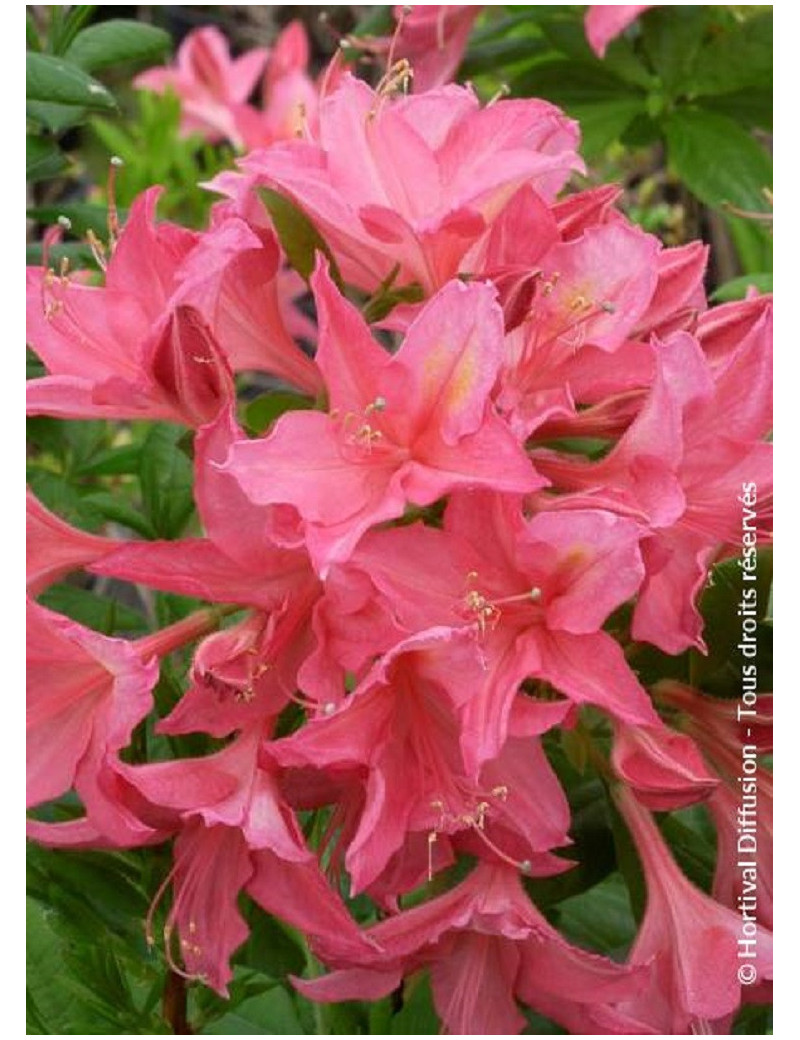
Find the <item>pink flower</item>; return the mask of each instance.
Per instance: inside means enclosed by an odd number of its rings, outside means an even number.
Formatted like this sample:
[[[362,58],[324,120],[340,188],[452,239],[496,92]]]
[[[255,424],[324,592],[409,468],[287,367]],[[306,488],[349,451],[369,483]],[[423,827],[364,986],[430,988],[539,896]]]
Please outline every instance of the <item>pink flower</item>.
[[[470,832],[479,840],[470,845],[482,855],[508,861],[525,860],[525,872],[548,874],[565,867],[546,852],[567,842],[568,810],[562,791],[533,734],[542,732],[565,714],[564,706],[554,713],[547,705],[538,716],[533,705],[520,707],[511,724],[513,736],[484,770],[465,760],[461,747],[461,712],[471,693],[471,677],[480,673],[476,649],[468,634],[434,627],[393,647],[335,713],[318,716],[298,733],[273,745],[273,755],[283,766],[320,769],[337,776],[359,767],[367,773],[355,781],[365,792],[345,858],[354,893],[369,888],[414,834],[425,835],[431,855],[438,838]],[[513,857],[502,846],[513,849]]]
[[[651,391],[634,421],[605,458],[593,463],[554,453],[534,452],[536,465],[561,489],[586,490],[567,505],[584,507],[592,502],[646,519],[651,531],[641,545],[647,576],[635,610],[632,632],[635,639],[649,641],[668,653],[679,653],[693,645],[703,650],[702,619],[694,603],[705,582],[709,565],[728,546],[741,543],[742,504],[752,481],[759,489],[751,520],[758,538],[764,540],[771,515],[772,446],[763,440],[771,427],[771,312],[765,311],[745,336],[714,368],[693,337],[681,331],[654,345],[658,367]]]
[[[742,936],[742,917],[699,890],[683,875],[666,846],[650,814],[625,787],[616,790],[617,802],[635,841],[644,869],[648,892],[645,916],[629,959],[631,964],[651,965],[650,985],[640,996],[622,1006],[624,1010],[651,1023],[659,1032],[670,1034],[712,1032],[715,1023],[725,1025],[728,1016],[737,1010],[741,1001],[741,984],[737,976],[739,943]],[[754,949],[756,956],[751,962],[760,984],[772,977],[772,939],[769,933],[759,927]]]
[[[309,639],[301,623],[291,616],[287,620],[288,608],[282,607],[269,613],[255,612],[237,624],[208,636],[198,647],[194,655],[189,675],[189,685],[170,714],[156,725],[157,732],[169,734],[203,732],[219,737],[254,726],[266,719],[276,717],[295,694],[298,668],[308,652]]]
[[[282,257],[277,240],[272,230],[252,228],[238,217],[222,217],[200,240],[181,268],[178,298],[200,310],[234,371],[250,370],[263,371],[276,375],[314,397],[322,390],[321,374],[312,361],[296,344],[287,326],[286,279],[282,272]]]
[[[308,612],[320,589],[291,516],[283,527],[285,516],[278,510],[253,505],[230,475],[221,471],[219,466],[242,433],[230,412],[222,412],[216,422],[198,431],[195,442],[195,496],[206,537],[168,541],[130,542],[92,566],[92,571],[215,602],[246,604],[269,612],[283,608],[287,602],[297,604],[301,615]]]
[[[179,47],[176,65],[149,69],[135,78],[134,86],[163,94],[169,88],[180,98],[182,109],[181,131],[186,135],[197,132],[213,142],[229,138],[235,145],[243,143],[237,124],[236,115],[239,108],[244,106],[262,73],[268,58],[268,51],[263,48],[253,49],[237,59],[231,59],[227,40],[217,27],[209,26],[190,32]]]
[[[425,506],[457,487],[487,487],[514,492],[532,491],[543,485],[507,426],[495,415],[489,399],[502,357],[502,315],[489,285],[451,283],[431,300],[412,325],[400,350],[392,357],[375,343],[358,311],[337,292],[321,259],[312,280],[321,326],[316,360],[328,388],[331,413],[295,412],[282,416],[265,439],[234,444],[224,471],[235,477],[255,504],[284,503],[295,507],[305,522],[306,545],[322,578],[333,563],[346,561],[362,536],[374,524],[402,515],[407,502]]]
[[[612,754],[612,763],[617,776],[625,782],[643,805],[654,811],[664,811],[681,808],[710,797],[719,785],[719,779],[710,773],[697,746],[691,738],[675,732],[664,726],[640,727],[617,725]]]
[[[197,426],[212,421],[234,393],[229,366],[208,326],[192,306],[171,303],[180,264],[195,245],[197,236],[169,223],[154,224],[155,203],[162,189],[155,187],[138,197],[107,266],[105,285],[97,288],[41,268],[27,269],[28,306],[27,311],[28,341],[45,364],[49,375],[28,382],[28,412],[67,418],[154,418]]]
[[[698,241],[681,246],[662,249],[657,258],[657,283],[646,312],[640,319],[634,334],[643,339],[652,333],[662,338],[682,328],[692,331],[696,329],[699,316],[706,312],[707,304],[703,283],[709,256],[709,247]]]
[[[320,105],[318,143],[294,139],[254,153],[240,161],[246,176],[219,178],[218,189],[234,196],[244,209],[254,187],[264,184],[283,192],[308,214],[333,252],[347,282],[372,292],[394,272],[397,286],[417,281],[429,295],[459,273],[461,260],[485,232],[520,186],[530,183],[547,201],[554,197],[573,169],[582,168],[576,153],[577,129],[559,110],[542,101],[506,100],[481,110],[473,91],[455,86],[391,100],[346,73],[339,87]]]
[[[759,755],[771,753],[773,747],[773,710],[771,693],[759,693],[745,715],[740,713],[740,703],[736,700],[711,696],[682,683],[670,680],[662,680],[653,687],[654,697],[680,712],[680,724],[711,757],[728,764],[741,748],[744,737],[755,746]],[[738,771],[734,765],[731,775]]]
[[[60,825],[29,820],[29,833],[38,840],[54,845],[97,844],[101,846],[141,844],[162,839],[161,821],[144,821],[121,785],[122,764],[118,753],[128,746],[132,732],[152,708],[152,689],[159,676],[158,658],[214,629],[219,621],[211,611],[201,611],[135,642],[106,637],[29,600],[27,604],[28,733],[28,806],[34,806],[56,798],[74,787],[85,807],[86,816]]]
[[[515,1000],[521,1001],[571,1027],[578,1019],[601,1032],[641,1032],[641,1024],[616,1011],[616,1005],[641,988],[645,971],[615,963],[572,946],[551,927],[525,893],[517,873],[506,866],[478,865],[466,879],[448,893],[379,923],[367,932],[380,949],[356,966],[344,968],[320,979],[292,981],[304,996],[323,1002],[357,999],[377,1000],[394,990],[406,975],[429,966],[434,1002],[446,1032],[457,1035],[517,1034],[526,1024]]]
[[[645,11],[655,5],[593,5],[588,8],[585,18],[585,30],[588,41],[592,49],[599,58],[603,58],[608,44],[616,38]]]
[[[726,905],[738,909],[741,896],[749,895],[748,908],[765,927],[772,928],[773,916],[773,786],[771,773],[760,763],[753,773],[742,773],[742,748],[748,745],[751,757],[771,753],[773,744],[772,694],[759,694],[744,714],[740,714],[741,702],[708,696],[683,684],[664,680],[653,688],[658,699],[679,712],[677,724],[692,736],[720,776],[721,784],[710,799],[709,808],[717,830],[717,859],[713,890],[714,896]],[[745,878],[739,864],[742,858],[755,865],[746,878],[749,887],[745,890]]]
[[[328,948],[351,958],[370,948],[336,895],[327,885],[294,817],[278,792],[274,767],[261,751],[265,731],[256,725],[219,753],[205,758],[124,767],[124,776],[153,805],[175,812],[183,822],[175,846],[175,865],[163,885],[172,880],[175,895],[163,930],[168,961],[182,974],[201,978],[225,997],[231,974],[229,959],[249,931],[237,908],[238,895],[243,888],[270,913],[274,913],[314,937],[324,937]],[[205,774],[211,777],[224,776],[229,783],[222,792],[218,785],[196,783]],[[177,966],[172,949],[172,936],[177,929],[183,967]],[[147,921],[151,930],[155,903]]]
[[[462,740],[466,761],[480,764],[497,755],[506,738],[506,727],[518,686],[528,677],[543,679],[577,704],[591,703],[632,724],[655,725],[658,720],[647,695],[632,673],[615,638],[600,629],[608,615],[637,591],[643,573],[638,548],[639,530],[637,524],[601,510],[542,512],[526,520],[518,498],[478,492],[453,494],[445,514],[444,531],[418,525],[368,534],[354,555],[353,563],[367,573],[400,625],[412,634],[439,625],[470,634],[480,655],[470,683],[471,696],[462,706]]]
[[[263,83],[262,93],[263,113],[262,117],[264,129],[259,137],[247,141],[248,147],[254,147],[275,141],[292,139],[316,124],[320,92],[309,76],[307,70],[310,58],[308,37],[303,22],[294,20],[280,33],[270,54]]]
[[[29,595],[36,596],[50,585],[71,572],[91,564],[119,548],[121,540],[94,535],[71,526],[45,508],[31,491],[26,490],[26,543],[27,589]]]
[[[657,265],[661,246],[656,238],[620,219],[584,230],[578,238],[554,243],[534,264],[537,277],[526,316],[506,341],[506,357],[498,403],[520,436],[527,436],[554,414],[568,416],[575,412],[573,395],[582,395],[588,385],[596,395],[598,378],[608,381],[619,374],[629,380],[630,350],[626,351],[621,362],[603,355],[621,350],[647,311],[658,282]],[[510,254],[516,251],[516,237],[509,233],[507,245]]]
[[[405,59],[410,62],[413,73],[413,86],[416,93],[421,93],[444,85],[453,79],[463,56],[473,24],[483,9],[483,5],[414,5],[409,8],[396,5],[393,11],[400,27],[394,48],[394,59]]]
[[[157,662],[149,656],[145,661],[135,647],[123,640],[107,638],[29,600],[27,607],[28,657],[28,806],[40,804],[67,792],[77,780],[79,790],[87,761],[96,762],[126,747],[133,729],[148,712],[152,703],[151,691],[158,674]]]
[[[771,776],[762,766],[750,780],[722,785],[709,801],[709,808],[717,836],[717,857],[712,891],[715,899],[739,913],[744,910],[767,929],[772,930],[774,918],[773,885],[773,785]]]
[[[256,506],[244,495],[236,481],[219,466],[242,433],[229,412],[199,431],[195,438],[196,502],[207,537],[160,541],[126,543],[91,566],[94,572],[221,603],[240,603],[257,610],[236,625],[209,636],[196,651],[188,689],[171,714],[158,725],[164,733],[206,732],[219,737],[255,724],[278,713],[296,694],[299,671],[315,650],[315,665],[326,678],[336,673],[339,650],[316,642],[311,622],[324,591],[311,566],[293,511],[287,507]],[[311,689],[303,704],[313,709],[317,697],[319,709],[344,695],[328,681]]]
[[[236,59],[231,59],[227,40],[216,27],[208,26],[189,33],[179,48],[176,65],[147,70],[136,78],[133,85],[159,93],[171,90],[180,98],[182,111],[181,131],[185,136],[196,132],[212,143],[226,140],[239,149],[251,149],[294,137],[316,123],[319,89],[308,74],[309,52],[308,38],[303,23],[295,19],[280,33],[272,49],[254,48]],[[263,72],[260,109],[247,102]],[[330,80],[336,77],[335,67],[326,74]]]

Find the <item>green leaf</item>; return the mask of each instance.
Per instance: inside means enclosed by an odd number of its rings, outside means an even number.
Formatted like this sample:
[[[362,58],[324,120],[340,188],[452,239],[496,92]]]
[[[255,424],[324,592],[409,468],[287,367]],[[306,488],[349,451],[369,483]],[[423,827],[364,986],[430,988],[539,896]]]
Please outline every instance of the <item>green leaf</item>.
[[[63,258],[68,258],[71,268],[96,268],[96,264],[90,247],[80,242],[64,242],[53,245],[48,251],[49,265],[56,268]],[[26,245],[26,265],[41,266],[44,261],[42,243],[31,243]]]
[[[471,46],[459,69],[459,79],[468,78],[487,73],[504,76],[508,76],[510,70],[517,66],[530,64],[534,59],[542,57],[550,51],[550,45],[538,35],[527,34],[498,38],[475,46]]]
[[[36,899],[27,900],[27,1002],[30,1032],[60,1035],[139,1033],[154,1032],[157,1025],[136,1006],[132,987],[123,963],[119,944],[110,944],[102,929],[95,929],[90,937],[78,936],[72,931],[67,916],[50,910]]]
[[[399,304],[421,302],[424,298],[424,292],[420,285],[416,283],[398,288],[391,287],[399,269],[398,264],[365,304],[363,310],[363,318],[370,324],[382,320]]]
[[[771,293],[773,289],[773,273],[763,272],[744,275],[731,280],[718,287],[711,295],[711,300],[716,303],[727,302],[734,300],[743,299],[751,288],[755,288],[761,293]]]
[[[29,897],[26,902],[26,930],[27,934],[26,951],[28,1014],[33,1020],[28,1032],[64,1035],[70,1033],[69,994],[65,991],[61,950],[61,944],[50,923],[52,915],[42,904]]]
[[[28,482],[32,490],[45,506],[57,515],[73,525],[92,532],[98,531],[103,525],[105,517],[101,509],[94,505],[61,475],[32,465],[28,473]]]
[[[716,859],[716,842],[714,829],[705,806],[697,805],[665,816],[660,820],[660,828],[684,873],[703,891],[710,892],[713,878]]]
[[[145,514],[158,538],[170,539],[178,537],[193,511],[193,464],[178,444],[187,432],[181,427],[163,423],[153,425],[142,446],[139,476]]]
[[[147,947],[141,922],[148,909],[149,897],[140,882],[141,868],[133,854],[127,853],[46,849],[30,842],[27,849],[28,883],[30,894],[38,899],[51,905],[58,916],[53,918],[53,928],[73,942],[95,939],[102,932],[109,940],[121,939],[130,944],[131,952],[138,954],[146,953]]]
[[[322,252],[329,261],[331,276],[341,290],[343,284],[337,265],[329,248],[307,215],[288,198],[271,189],[261,188],[259,194],[272,219],[274,226],[290,265],[307,281],[314,269],[316,251]]]
[[[26,56],[26,96],[29,101],[50,102],[68,105],[78,105],[96,109],[116,109],[116,101],[107,89],[77,66],[62,59],[47,55],[29,52]]]
[[[59,135],[69,128],[80,124],[86,119],[87,109],[83,106],[26,101],[26,118],[55,135]]]
[[[441,1033],[441,1025],[433,1005],[432,995],[428,973],[406,981],[403,988],[403,1007],[391,1020],[390,1031],[392,1035],[432,1035]]]
[[[773,1015],[771,1005],[752,1004],[743,1006],[738,1013],[730,1035],[748,1035],[752,1036],[773,1034]]]
[[[271,425],[273,421],[285,413],[294,410],[301,410],[310,408],[312,403],[309,398],[291,392],[275,391],[258,396],[247,405],[244,410],[244,423],[250,433],[261,434]]]
[[[742,571],[737,558],[731,558],[715,566],[711,573],[711,584],[705,589],[699,606],[705,622],[703,635],[708,647],[707,656],[692,650],[690,677],[691,684],[722,696],[739,694],[741,689],[741,653],[737,647],[742,638],[742,619],[738,613],[743,587]],[[757,556],[755,617],[762,618],[767,607],[772,579],[772,554],[770,550],[760,550]],[[759,649],[759,673],[766,672],[771,648],[771,634],[769,629],[759,629],[757,634]],[[761,674],[762,681],[767,681],[766,674]]]
[[[82,477],[89,476],[105,476],[134,475],[138,473],[141,465],[142,446],[137,444],[130,444],[108,449],[97,453],[91,460],[76,466],[74,471],[76,476]]]
[[[170,48],[171,42],[168,33],[154,26],[129,20],[113,19],[86,28],[76,36],[66,53],[66,58],[88,72],[92,72],[127,62],[154,63],[161,59]]]
[[[597,64],[586,64],[561,58],[554,58],[537,64],[521,73],[511,83],[514,94],[525,96],[541,96],[565,105],[582,104],[588,106],[605,101],[641,99],[643,105],[643,93],[627,84]]]
[[[237,1005],[234,1009],[204,1027],[201,1031],[203,1035],[239,1035],[248,1034],[303,1035],[304,1031],[299,1020],[292,1000],[287,991],[278,985],[261,994],[245,1000]]]
[[[579,122],[581,137],[581,153],[588,157],[598,156],[610,145],[619,139],[636,118],[645,115],[643,98],[630,97],[587,104],[570,104],[568,113]]]
[[[42,51],[42,45],[33,15],[30,8],[26,8],[26,49],[33,51]]]
[[[695,108],[684,108],[677,110],[666,119],[665,128],[670,164],[693,193],[703,202],[715,208],[730,204],[749,212],[767,212],[764,190],[772,185],[772,162],[764,149],[735,122],[727,117]]]
[[[650,9],[641,20],[643,49],[667,93],[673,97],[685,96],[691,91],[694,74],[709,20],[709,10],[701,6],[670,6]]]
[[[699,96],[695,102],[704,108],[732,118],[747,129],[758,127],[771,131],[773,124],[773,92],[771,88],[754,86],[740,91],[713,96]]]
[[[236,963],[258,970],[261,974],[276,979],[284,978],[290,974],[302,974],[306,963],[306,955],[302,939],[292,930],[251,902],[247,901],[244,907],[244,915],[251,932],[246,942],[236,953]]]
[[[734,244],[741,266],[746,274],[771,272],[773,268],[773,244],[771,231],[762,221],[727,215],[725,221]]]
[[[68,218],[71,224],[71,231],[77,237],[84,237],[89,229],[99,236],[105,238],[108,228],[108,208],[103,204],[84,202],[70,202],[65,204],[36,206],[28,210],[28,217],[46,225],[55,224],[61,216]],[[127,210],[119,210],[119,219],[123,224],[127,219]]]
[[[71,7],[64,5],[60,7],[61,18],[56,22],[54,18],[51,22],[51,52],[62,57],[82,27],[97,9],[97,5],[75,5]]]
[[[41,604],[69,617],[85,626],[108,635],[123,631],[128,635],[139,635],[147,631],[147,624],[142,614],[116,601],[100,595],[97,592],[63,583],[59,583],[48,588],[40,597]]]
[[[29,182],[33,182],[54,177],[58,175],[70,166],[69,161],[59,149],[54,142],[37,136],[29,135],[26,138],[26,178]]]
[[[616,868],[616,855],[611,829],[606,792],[602,781],[595,777],[583,780],[567,761],[561,748],[559,735],[554,733],[547,743],[548,755],[569,798],[572,817],[570,835],[574,844],[564,851],[563,858],[576,860],[575,867],[559,875],[545,878],[527,878],[524,885],[538,906],[546,912],[556,904],[595,885]]]
[[[355,38],[366,36],[379,36],[391,35],[395,27],[395,22],[391,8],[387,5],[377,5],[359,9],[366,12],[359,20],[349,35]],[[356,50],[356,54],[360,53]]]
[[[557,50],[571,61],[612,75],[627,84],[648,89],[652,84],[652,76],[642,63],[627,38],[623,35],[611,42],[603,59],[598,59],[589,46],[586,36],[583,12],[554,10],[544,7],[537,20],[543,34]]]
[[[46,375],[46,370],[42,362],[31,348],[26,346],[26,379],[36,378],[40,378]]]
[[[512,90],[515,95],[544,97],[565,109],[569,115],[581,121],[582,147],[587,154],[596,154],[615,141],[636,117],[645,113],[645,94],[637,88],[630,86],[598,64],[585,64],[565,59],[555,59],[538,63],[512,80]]]
[[[641,922],[644,915],[647,895],[646,883],[640,858],[635,843],[625,822],[611,797],[608,798],[609,812],[617,862],[626,890],[628,906],[635,922]]]
[[[692,78],[692,94],[697,95],[716,95],[728,93],[752,86],[771,90],[773,55],[773,17],[771,10],[735,24],[729,30],[717,33],[698,55],[697,65]]]
[[[580,894],[567,899],[558,905],[556,916],[557,927],[572,941],[591,950],[619,959],[624,958],[637,932],[637,923],[632,911],[628,889],[621,875],[615,872],[593,887]]]
[[[91,507],[100,512],[104,520],[119,523],[129,528],[147,539],[154,539],[160,536],[153,524],[134,507],[119,496],[103,491],[86,494],[82,499],[83,505]]]
[[[526,1018],[528,1025],[522,1032],[526,1035],[569,1035],[567,1030],[529,1008],[524,1006],[520,1008]]]
[[[107,150],[109,154],[122,158],[126,165],[137,160],[137,144],[124,129],[107,119],[96,117],[91,122],[91,127]]]

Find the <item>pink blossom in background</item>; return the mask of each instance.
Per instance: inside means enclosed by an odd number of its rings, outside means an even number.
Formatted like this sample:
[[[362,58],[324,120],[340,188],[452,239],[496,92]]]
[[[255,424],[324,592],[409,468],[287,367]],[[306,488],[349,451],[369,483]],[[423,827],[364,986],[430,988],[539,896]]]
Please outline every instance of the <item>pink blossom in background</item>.
[[[413,88],[416,93],[422,93],[443,85],[453,80],[465,51],[470,33],[475,21],[483,10],[483,5],[411,5],[407,7],[396,5],[393,12],[399,28],[394,47],[394,58],[408,60],[413,71]]]
[[[585,28],[587,39],[592,49],[598,57],[603,58],[608,44],[617,37],[645,11],[655,5],[593,5],[588,8],[585,18]]]
[[[237,127],[237,111],[246,104],[265,68],[269,53],[266,48],[257,48],[236,59],[231,58],[227,39],[220,30],[211,25],[189,33],[179,48],[175,65],[147,70],[136,77],[134,86],[163,94],[168,88],[180,98],[182,109],[182,132],[187,135],[196,132],[214,142],[227,139],[235,143],[243,143]]]
[[[191,31],[180,45],[175,65],[147,70],[135,78],[134,86],[159,93],[172,90],[181,101],[182,115],[181,130],[186,135],[197,133],[213,143],[226,140],[239,149],[246,149],[293,137],[315,121],[319,94],[318,87],[308,74],[309,46],[305,28],[300,21],[293,21],[279,35],[272,49],[255,48],[235,59],[230,56],[228,42],[218,28],[210,26]],[[261,84],[260,108],[248,102],[260,80]]]

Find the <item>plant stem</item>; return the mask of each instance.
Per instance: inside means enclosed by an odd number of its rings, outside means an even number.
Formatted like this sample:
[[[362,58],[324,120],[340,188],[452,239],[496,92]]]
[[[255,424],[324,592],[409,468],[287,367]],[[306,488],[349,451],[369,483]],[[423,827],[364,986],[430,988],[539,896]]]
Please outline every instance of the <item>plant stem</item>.
[[[175,972],[169,971],[165,982],[162,1008],[163,1016],[172,1028],[174,1034],[188,1035],[193,1033],[188,1021],[187,1012],[187,993],[186,980]]]

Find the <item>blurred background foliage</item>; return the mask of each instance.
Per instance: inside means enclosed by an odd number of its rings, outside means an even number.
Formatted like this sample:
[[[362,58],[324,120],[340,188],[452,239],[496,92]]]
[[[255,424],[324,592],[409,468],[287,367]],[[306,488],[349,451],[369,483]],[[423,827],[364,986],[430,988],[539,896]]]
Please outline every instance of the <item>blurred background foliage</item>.
[[[615,180],[624,188],[622,204],[631,218],[672,246],[700,237],[713,246],[707,287],[716,300],[738,298],[751,286],[771,290],[771,224],[772,8],[758,5],[665,6],[648,11],[598,59],[585,43],[582,6],[496,5],[482,12],[458,78],[471,81],[484,99],[503,94],[550,99],[581,123],[588,176],[574,179],[578,188]],[[331,59],[342,37],[383,31],[392,25],[389,6],[55,6],[27,8],[27,136],[28,224],[27,261],[41,263],[43,231],[64,217],[71,225],[50,259],[97,270],[86,233],[107,234],[109,157],[124,160],[115,182],[120,216],[137,193],[154,182],[166,187],[159,214],[195,227],[203,227],[213,196],[198,186],[234,160],[232,149],[178,136],[178,100],[131,90],[134,72],[168,59],[186,31],[216,22],[238,50],[271,42],[281,27],[299,16],[310,31],[315,72]],[[168,848],[115,852],[56,852],[32,845],[28,848],[28,1034],[175,1034],[434,1034],[440,1031],[424,977],[378,1003],[312,1007],[292,990],[287,975],[318,970],[302,936],[241,900],[253,933],[234,958],[236,969],[229,1002],[169,971],[161,949],[145,944],[143,920],[169,865]],[[151,538],[177,538],[198,530],[192,495],[191,437],[170,424],[71,422],[39,417],[29,422],[29,484],[44,504],[78,528]],[[529,885],[549,919],[574,941],[615,957],[625,957],[643,910],[641,869],[601,780],[587,771],[581,731],[602,740],[602,722],[588,711],[577,731],[548,735],[546,750],[572,801],[575,871]],[[104,579],[72,579],[49,588],[41,602],[103,633],[134,636],[183,617],[199,604],[185,597],[133,589]],[[645,648],[636,663],[643,680],[672,676],[726,697],[739,693],[727,664],[736,642],[737,587],[721,564],[702,601],[712,655],[670,657]],[[664,832],[688,876],[708,891],[715,857],[715,834],[703,807],[663,817]],[[204,753],[204,738],[170,742],[146,724],[135,734],[133,758]],[[155,697],[163,715],[181,694],[182,661],[164,667]],[[762,1034],[771,1031],[769,1009],[752,1005],[739,1014],[733,1033]],[[49,819],[69,819],[80,807],[67,797],[41,811]],[[527,1034],[560,1033],[560,1028],[531,1013]],[[766,603],[772,560],[764,553],[759,571]],[[28,375],[42,374],[41,362],[28,350]],[[368,922],[375,910],[357,900],[353,910]],[[770,616],[761,620],[762,646],[769,645]],[[360,60],[359,73],[375,80],[380,72]],[[768,689],[771,659],[765,658],[759,670]]]

